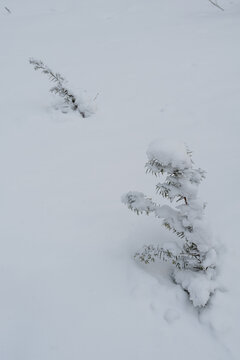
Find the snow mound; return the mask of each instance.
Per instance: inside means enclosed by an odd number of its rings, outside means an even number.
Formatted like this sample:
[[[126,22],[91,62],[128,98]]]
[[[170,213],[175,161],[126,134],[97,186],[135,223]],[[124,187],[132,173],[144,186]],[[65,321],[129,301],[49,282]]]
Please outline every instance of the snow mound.
[[[189,293],[189,297],[195,307],[203,307],[207,304],[209,300],[211,295],[216,291],[217,285],[216,280],[214,282],[212,269],[210,269],[204,273],[185,270],[186,271],[174,271],[173,277],[176,283],[181,285],[183,289]]]
[[[151,142],[147,150],[147,156],[149,161],[156,160],[160,163],[165,166],[170,166],[174,168],[183,169],[181,170],[191,167],[192,164],[190,156],[187,151],[187,149],[184,143],[176,143],[176,142],[163,139],[158,139]]]
[[[170,309],[170,308],[166,310],[164,314],[164,319],[170,324],[174,323],[174,322],[180,318],[180,315],[178,311],[174,309]]]

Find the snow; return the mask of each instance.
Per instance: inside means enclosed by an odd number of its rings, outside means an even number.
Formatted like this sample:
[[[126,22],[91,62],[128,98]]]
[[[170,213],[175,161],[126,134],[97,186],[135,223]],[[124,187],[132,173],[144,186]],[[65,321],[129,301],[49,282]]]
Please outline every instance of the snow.
[[[239,140],[239,72],[240,0],[218,0],[225,11],[220,11],[205,0],[150,0],[101,0],[56,0],[28,1],[6,0],[0,9],[1,78],[0,161],[1,166],[0,189],[1,193],[0,310],[0,358],[4,360],[72,360],[115,359],[140,360],[148,358],[230,360],[239,358],[239,301],[240,297],[239,270],[239,190],[240,174],[238,164],[240,147]],[[130,189],[137,189],[155,197],[153,192],[154,178],[145,175],[146,147],[156,137],[171,138],[173,142],[188,144],[197,165],[207,170],[206,180],[201,184],[200,196],[208,202],[206,212],[216,236],[225,246],[218,281],[220,290],[215,294],[207,308],[199,313],[193,308],[185,292],[168,278],[167,264],[137,265],[132,256],[144,244],[157,244],[172,239],[155,218],[133,215],[120,201],[121,195]],[[49,82],[43,75],[35,73],[28,62],[29,57],[40,59],[53,69],[63,74],[72,86],[92,100],[99,92],[97,113],[85,120],[73,112],[63,113],[53,108],[60,100],[49,93]],[[166,320],[175,317],[165,313],[172,308],[179,316],[176,321]],[[9,15],[4,6],[12,10]]]
[[[174,309],[167,309],[164,315],[164,319],[170,324],[173,323],[179,319],[180,317],[179,313]]]
[[[212,294],[216,291],[217,287],[217,282],[213,280],[212,269],[207,270],[207,275],[199,272],[194,272],[186,270],[187,271],[175,271],[174,276],[176,283],[181,285],[189,294],[190,299],[195,307],[201,307],[206,305],[209,301],[209,293]]]
[[[184,144],[175,142],[168,139],[157,139],[150,144],[147,151],[147,155],[149,160],[158,160],[159,163],[165,166],[169,165],[174,168],[180,169],[182,170],[191,167],[191,159]]]

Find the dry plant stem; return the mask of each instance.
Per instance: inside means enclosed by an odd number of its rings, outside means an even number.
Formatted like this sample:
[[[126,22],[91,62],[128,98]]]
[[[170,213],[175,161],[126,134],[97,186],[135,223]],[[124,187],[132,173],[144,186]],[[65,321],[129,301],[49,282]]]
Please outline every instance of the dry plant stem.
[[[11,13],[10,9],[5,6],[5,9],[10,15]]]
[[[223,11],[224,11],[224,9],[212,0],[209,0],[210,3],[219,9]]]

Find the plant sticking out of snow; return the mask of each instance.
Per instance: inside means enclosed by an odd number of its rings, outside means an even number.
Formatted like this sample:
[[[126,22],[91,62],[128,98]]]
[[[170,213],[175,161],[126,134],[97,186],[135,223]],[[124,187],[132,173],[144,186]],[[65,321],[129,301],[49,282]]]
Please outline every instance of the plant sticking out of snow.
[[[94,112],[94,107],[92,103],[87,103],[81,99],[77,98],[73,93],[67,86],[67,82],[60,73],[55,73],[46,65],[42,61],[30,58],[29,63],[33,65],[35,70],[39,70],[43,73],[47,75],[50,80],[56,84],[49,91],[53,93],[58,95],[63,98],[64,102],[71,110],[76,111],[84,118],[91,116]]]
[[[156,176],[161,176],[164,180],[156,184],[156,192],[164,198],[168,199],[173,206],[161,205],[154,202],[142,193],[133,191],[129,192],[122,197],[122,201],[130,209],[138,214],[146,214],[153,213],[157,218],[162,219],[162,224],[176,235],[177,245],[178,251],[170,250],[164,247],[158,246],[148,245],[134,255],[136,259],[146,264],[159,260],[170,262],[173,266],[173,277],[174,281],[182,286],[188,293],[193,305],[201,307],[206,305],[211,295],[216,289],[215,275],[216,271],[216,251],[213,245],[213,240],[204,219],[204,211],[206,204],[201,201],[197,196],[198,187],[200,183],[205,177],[205,172],[201,169],[195,168],[192,159],[191,152],[182,144],[177,144],[160,140],[152,142],[147,151],[148,160],[146,164],[146,171]]]

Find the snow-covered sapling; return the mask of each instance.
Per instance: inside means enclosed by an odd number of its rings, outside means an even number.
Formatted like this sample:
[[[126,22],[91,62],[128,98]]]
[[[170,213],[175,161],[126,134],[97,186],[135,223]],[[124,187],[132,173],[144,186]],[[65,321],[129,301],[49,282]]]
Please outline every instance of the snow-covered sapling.
[[[56,84],[50,90],[50,92],[57,94],[62,97],[65,103],[71,110],[76,111],[84,118],[91,116],[94,112],[93,107],[90,103],[86,104],[83,100],[79,99],[67,86],[67,82],[61,74],[53,72],[50,68],[41,61],[31,58],[30,57],[29,61],[34,67],[35,70],[40,70],[49,77],[50,81],[54,82]]]
[[[140,251],[135,254],[135,258],[140,261],[147,264],[158,260],[171,262],[172,266],[172,276],[175,282],[181,285],[188,293],[191,300],[195,306],[205,306],[216,287],[215,277],[216,273],[216,260],[217,254],[213,244],[213,239],[204,218],[204,211],[206,204],[199,199],[197,195],[199,183],[205,178],[205,173],[202,169],[194,167],[191,153],[184,144],[178,144],[162,140],[158,140],[151,143],[147,151],[148,160],[146,164],[146,172],[162,176],[163,181],[157,183],[156,188],[157,193],[169,200],[172,206],[158,204],[140,192],[131,191],[122,196],[122,201],[130,209],[138,214],[144,213],[146,214],[153,213],[157,218],[162,219],[162,224],[176,235],[176,249],[174,250],[164,247],[151,245],[147,245]]]

